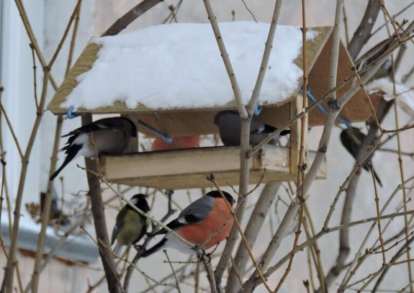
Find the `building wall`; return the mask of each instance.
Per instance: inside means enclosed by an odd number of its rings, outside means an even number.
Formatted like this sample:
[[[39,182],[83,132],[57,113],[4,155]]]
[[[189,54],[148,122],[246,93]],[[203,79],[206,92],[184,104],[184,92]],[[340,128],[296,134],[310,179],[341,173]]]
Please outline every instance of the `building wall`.
[[[354,162],[339,143],[339,130],[335,130],[328,151],[328,179],[314,184],[309,192],[309,208],[315,215],[314,222],[318,231],[321,227],[322,223],[337,190],[352,168]],[[99,36],[111,24],[134,5],[133,1],[87,0],[82,3],[81,19],[75,53],[77,57],[92,36]],[[71,267],[58,261],[53,261],[41,277],[41,292],[86,292],[89,281],[91,285],[102,276],[103,272],[75,265]],[[44,36],[40,40],[47,60],[50,59],[58,43],[75,4],[73,0],[60,1],[52,0],[44,0],[43,28],[36,32]],[[37,153],[39,157],[39,188],[44,191],[46,186],[56,119],[49,111],[44,118]],[[399,183],[398,165],[397,157],[382,153],[377,153],[374,159],[374,165],[383,181],[384,185],[379,194],[381,200],[385,199]],[[335,1],[321,0],[307,0],[308,26],[319,26],[333,24]],[[219,21],[231,21],[233,9],[237,20],[253,20],[240,0],[213,0],[212,4]],[[285,292],[305,292],[301,281],[307,277],[306,254],[300,252],[295,259],[292,271],[284,286]],[[353,219],[360,219],[376,215],[372,208],[374,197],[372,186],[368,184],[358,186],[358,202],[353,213]],[[178,1],[163,1],[125,30],[126,32],[158,24],[169,14],[168,5]],[[177,17],[180,22],[208,22],[202,1],[184,1]],[[70,164],[64,172],[67,197],[86,187],[85,174],[76,167],[76,163],[83,163],[82,158],[74,164]],[[334,262],[338,249],[338,233],[332,233],[319,242],[326,272]],[[162,263],[164,257],[160,254],[140,262],[139,267],[144,268],[149,275],[159,279],[170,273],[170,267]],[[301,0],[291,0],[284,3],[280,24],[301,25]],[[263,1],[245,0],[259,21],[270,22],[274,1],[262,0]],[[367,1],[347,0],[346,5],[350,32],[354,30],[363,14]],[[406,266],[399,266],[392,269],[384,282],[384,288],[393,286],[397,283],[403,285],[407,284]],[[52,71],[58,83],[62,82],[69,47],[65,45]],[[34,262],[31,257],[20,255],[19,259],[22,270],[24,283],[28,283]],[[264,251],[271,236],[269,232],[269,223],[261,231],[255,250],[258,256]],[[358,246],[369,226],[362,225],[351,230],[351,241]],[[131,287],[133,292],[139,292],[148,286],[141,275],[135,273]],[[290,250],[293,237],[289,236],[283,243],[274,260],[275,261]],[[392,15],[398,8],[408,4],[410,0],[385,1]],[[310,146],[315,150],[321,134],[321,128],[314,128],[310,133]],[[378,262],[363,266],[360,270],[362,276],[372,272],[382,264],[379,257]],[[404,149],[414,145],[412,133],[407,132],[402,134],[402,144]],[[63,134],[80,125],[80,118],[64,122]],[[189,204],[184,192],[178,192],[173,195],[181,206]],[[116,212],[112,209],[107,209],[108,228],[112,229]],[[339,223],[342,204],[341,200],[332,220],[332,226]],[[382,31],[369,42],[368,46],[386,38],[386,32]],[[166,205],[158,204],[158,208],[154,213],[155,217],[160,217],[165,214]],[[283,269],[268,280],[272,286],[277,284]],[[406,163],[404,167],[407,175],[414,174],[414,165]],[[394,128],[393,115],[389,115],[385,123],[387,128]],[[248,206],[256,202],[260,189],[249,197]],[[414,65],[405,61],[400,72],[405,72]],[[170,253],[172,259],[186,259],[182,255]],[[201,194],[198,190],[191,191],[193,200]],[[409,9],[404,15],[408,18],[413,15],[414,9]],[[105,283],[95,292],[107,292]],[[368,173],[364,172],[361,179],[370,182]],[[407,54],[414,55],[411,44]],[[402,115],[400,121],[407,121],[408,117]],[[273,223],[276,228],[279,222],[274,217]],[[4,256],[0,254],[0,263],[4,263]],[[276,39],[275,46],[284,46]],[[256,292],[266,292],[261,286]],[[49,90],[48,99],[52,97],[53,91]],[[183,291],[188,292],[190,288],[183,286]],[[393,141],[389,147],[397,147]],[[99,267],[97,262],[91,267]],[[250,210],[244,219],[248,219]],[[405,60],[413,60],[407,56]],[[402,218],[394,221],[401,222]],[[388,210],[393,211],[394,206]]]

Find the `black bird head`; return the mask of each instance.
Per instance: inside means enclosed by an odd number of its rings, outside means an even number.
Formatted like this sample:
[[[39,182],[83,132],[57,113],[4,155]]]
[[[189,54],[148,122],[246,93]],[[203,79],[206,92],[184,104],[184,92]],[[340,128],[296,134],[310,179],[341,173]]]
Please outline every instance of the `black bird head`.
[[[150,210],[150,208],[146,199],[146,196],[143,194],[137,194],[133,196],[130,201],[131,203],[141,210],[146,213]]]
[[[234,205],[236,202],[234,198],[228,193],[224,191],[222,191],[223,194],[228,202],[232,205]],[[206,196],[209,196],[215,198],[222,198],[220,192],[215,190],[216,191],[211,191],[206,194]]]
[[[214,118],[214,124],[216,125],[220,124],[219,123],[220,118],[224,115],[237,115],[239,118],[239,113],[237,111],[231,110],[225,110],[223,111],[222,111],[216,114]]]

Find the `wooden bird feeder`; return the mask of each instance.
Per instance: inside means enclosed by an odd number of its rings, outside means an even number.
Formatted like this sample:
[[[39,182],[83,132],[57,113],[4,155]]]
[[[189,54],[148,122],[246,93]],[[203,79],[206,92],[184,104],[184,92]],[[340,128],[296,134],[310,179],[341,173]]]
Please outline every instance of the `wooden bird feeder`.
[[[238,184],[240,167],[239,147],[214,147],[146,152],[138,152],[138,141],[133,141],[128,154],[117,156],[106,156],[105,161],[105,175],[108,182],[166,189],[179,189],[203,187],[211,187],[211,183],[205,179],[213,172],[221,185]],[[213,123],[216,113],[228,109],[237,109],[232,94],[225,104],[209,106],[166,106],[164,102],[156,103],[158,96],[154,95],[150,106],[140,102],[134,107],[118,99],[108,106],[89,107],[77,106],[74,113],[81,114],[121,114],[135,121],[140,120],[171,137],[191,136],[218,133],[218,127]],[[250,183],[257,184],[261,179],[263,183],[296,180],[299,153],[300,121],[291,126],[290,147],[266,146],[250,160]],[[329,87],[329,69],[332,38],[332,27],[314,27],[315,37],[307,39],[306,62],[309,86],[314,96],[318,98],[327,92]],[[105,58],[103,52],[106,46],[98,42],[91,42],[85,49],[69,73],[48,107],[54,114],[61,115],[67,113],[71,99],[88,76],[95,68],[97,62]],[[299,94],[302,77],[300,77],[292,93],[284,97],[282,101],[261,103],[261,113],[254,118],[277,128],[302,111],[302,95]],[[371,115],[364,102],[367,96],[362,87],[343,109],[340,115],[350,122],[364,121]],[[337,76],[338,83],[354,75],[352,68],[353,64],[343,44],[341,43]],[[308,116],[307,122],[309,126],[323,125],[326,118],[322,112],[315,108]],[[302,71],[303,56],[301,48],[293,63]],[[317,175],[318,179],[326,178],[327,173],[325,161]],[[210,41],[216,49],[214,56],[222,63],[214,37],[211,32]],[[306,161],[309,166],[312,162],[316,152],[306,150]],[[231,59],[233,57],[230,43],[226,43],[226,34],[222,31],[223,37]],[[351,85],[347,84],[337,91],[339,96],[346,92]],[[274,48],[285,45],[276,34]],[[138,131],[150,136],[155,135],[138,125]],[[173,35],[170,30],[166,38],[160,36],[154,46]],[[192,35],[188,32],[182,46],[188,46],[188,42]],[[152,46],[151,41],[145,42],[145,34],[140,36],[143,40],[143,46]],[[258,65],[260,62],[264,47],[259,49]],[[231,88],[228,78],[221,79],[223,83]],[[210,24],[198,24],[199,28],[203,26],[211,30]],[[134,46],[127,46],[122,50],[134,50]],[[149,76],[147,82],[153,82],[154,76]],[[174,28],[187,25],[177,23]],[[254,71],[257,78],[257,69],[245,69]],[[172,46],[181,46],[174,41]],[[326,102],[321,105],[327,109]],[[204,55],[199,58],[211,58]],[[203,90],[208,90],[208,83]],[[126,38],[127,34],[118,37]],[[146,55],[141,58],[151,58]],[[171,79],[177,78],[172,74]],[[197,68],[202,72],[204,68]],[[238,76],[236,63],[235,70]],[[136,95],[143,94],[137,91]]]

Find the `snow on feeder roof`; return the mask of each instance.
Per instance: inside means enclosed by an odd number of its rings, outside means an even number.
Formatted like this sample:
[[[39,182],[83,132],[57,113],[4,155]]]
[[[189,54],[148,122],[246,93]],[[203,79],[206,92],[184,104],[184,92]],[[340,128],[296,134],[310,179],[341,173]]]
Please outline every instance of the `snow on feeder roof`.
[[[187,23],[154,26],[131,33],[115,36],[92,39],[83,52],[49,105],[49,109],[56,114],[65,114],[69,107],[74,107],[74,113],[109,113],[136,114],[143,120],[171,136],[177,136],[213,133],[218,131],[212,122],[215,114],[224,109],[235,109],[236,105],[230,81],[228,77],[210,24]],[[277,127],[290,119],[289,102],[295,99],[301,86],[302,76],[302,33],[299,27],[278,25],[273,48],[259,100],[264,109],[258,119]],[[221,32],[238,80],[243,101],[247,102],[250,98],[255,84],[270,24],[250,22],[220,23]],[[319,97],[328,91],[329,45],[330,27],[311,28],[307,33],[307,68],[309,72],[309,84],[314,96]],[[369,116],[369,110],[361,105],[366,94],[362,88],[340,114],[349,121],[363,121]],[[339,63],[338,82],[353,75],[351,68],[352,64],[345,48],[341,45]],[[325,117],[317,111],[313,111],[309,118],[310,125],[323,124]],[[338,94],[347,90],[347,85]]]

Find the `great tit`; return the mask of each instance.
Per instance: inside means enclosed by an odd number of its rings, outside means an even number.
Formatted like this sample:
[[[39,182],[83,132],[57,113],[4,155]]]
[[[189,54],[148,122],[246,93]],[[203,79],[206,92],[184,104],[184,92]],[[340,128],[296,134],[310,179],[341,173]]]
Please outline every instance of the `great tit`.
[[[119,212],[116,218],[116,223],[113,229],[111,243],[112,246],[116,239],[117,243],[114,249],[114,253],[119,254],[123,246],[128,246],[136,244],[146,234],[149,223],[148,219],[136,211],[130,206],[127,203]],[[147,213],[150,209],[147,201],[145,195],[141,194],[137,194],[131,198],[130,202],[143,212]]]

